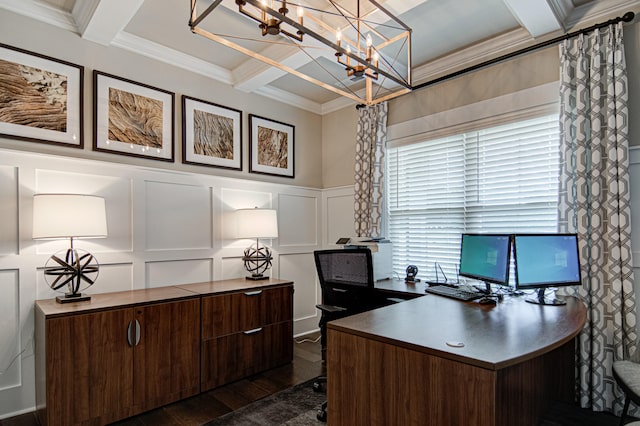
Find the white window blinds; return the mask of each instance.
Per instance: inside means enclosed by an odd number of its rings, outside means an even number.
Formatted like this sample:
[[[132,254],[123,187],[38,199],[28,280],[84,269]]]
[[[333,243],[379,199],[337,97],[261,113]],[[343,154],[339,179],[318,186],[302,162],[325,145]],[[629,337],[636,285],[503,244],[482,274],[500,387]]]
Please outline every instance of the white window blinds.
[[[490,233],[555,232],[557,228],[558,175],[559,171],[559,129],[556,114],[429,141],[388,149],[387,164],[388,235],[393,244],[393,264],[395,272],[404,277],[405,268],[410,264],[418,266],[421,276],[435,279],[434,265],[437,261],[450,279],[455,278],[459,259],[460,233]]]

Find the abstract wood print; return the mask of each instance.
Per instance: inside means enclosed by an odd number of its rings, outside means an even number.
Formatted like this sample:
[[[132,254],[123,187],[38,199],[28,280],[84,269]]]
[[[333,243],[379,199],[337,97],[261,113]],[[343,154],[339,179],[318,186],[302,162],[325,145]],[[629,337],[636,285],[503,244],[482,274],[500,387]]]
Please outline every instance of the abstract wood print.
[[[109,108],[108,131],[109,139],[152,148],[162,148],[162,102],[158,100],[109,87]]]
[[[175,111],[174,93],[97,71],[94,71],[94,150],[166,161],[174,161],[174,137],[173,123]]]
[[[0,89],[4,95],[0,99],[0,121],[10,123],[62,132],[66,132],[67,90],[66,92],[67,81],[66,76],[0,59],[0,74],[3,78],[0,82]]]
[[[12,138],[41,142],[65,144],[82,148],[82,90],[83,68],[76,65],[8,46],[0,44],[0,134]]]
[[[266,127],[258,126],[258,158],[257,160],[259,165],[267,166],[285,169],[288,167],[288,133],[272,129]]]
[[[294,126],[284,123],[250,114],[249,116],[250,126],[251,152],[250,171],[254,173],[258,173],[276,175],[288,177],[294,177]]]
[[[242,150],[241,111],[183,95],[182,99],[183,123],[183,163],[205,165],[238,170],[242,170]]]

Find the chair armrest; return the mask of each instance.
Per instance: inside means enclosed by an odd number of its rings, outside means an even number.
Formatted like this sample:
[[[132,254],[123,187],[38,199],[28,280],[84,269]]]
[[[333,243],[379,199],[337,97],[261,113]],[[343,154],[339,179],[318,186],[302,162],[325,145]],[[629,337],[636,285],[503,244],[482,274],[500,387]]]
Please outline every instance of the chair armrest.
[[[331,305],[319,304],[320,305],[316,305],[316,308],[324,312],[329,313],[333,313],[346,311],[348,309],[340,307]]]

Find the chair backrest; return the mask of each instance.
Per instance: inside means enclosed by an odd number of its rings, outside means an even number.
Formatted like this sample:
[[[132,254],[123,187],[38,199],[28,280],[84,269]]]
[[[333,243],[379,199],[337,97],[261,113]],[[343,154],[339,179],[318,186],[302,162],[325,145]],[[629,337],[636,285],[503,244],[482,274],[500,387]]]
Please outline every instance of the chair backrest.
[[[354,248],[352,249],[336,249],[315,251],[314,255],[316,267],[322,291],[323,304],[341,308],[345,310],[340,316],[345,316],[365,311],[378,306],[375,300],[372,257],[370,249],[364,248]]]
[[[352,249],[340,249],[322,250],[314,251],[314,255],[316,267],[320,283],[323,288],[327,286],[337,286],[341,288],[353,288],[368,289],[372,290],[374,288],[373,267],[371,251],[365,248],[356,248]]]

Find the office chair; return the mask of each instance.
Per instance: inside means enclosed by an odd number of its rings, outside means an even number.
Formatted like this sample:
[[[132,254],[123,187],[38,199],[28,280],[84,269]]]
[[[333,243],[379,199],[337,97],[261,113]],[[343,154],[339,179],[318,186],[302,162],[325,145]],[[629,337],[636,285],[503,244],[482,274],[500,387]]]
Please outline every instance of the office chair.
[[[330,321],[370,310],[385,304],[375,297],[374,289],[373,268],[371,251],[365,248],[359,249],[339,249],[314,251],[314,258],[322,292],[322,304],[315,305],[321,312],[321,318],[319,324],[321,336],[322,359],[325,360],[326,352],[326,324]],[[326,382],[326,376],[319,376],[314,382],[313,387],[315,391],[320,391]],[[317,418],[321,421],[326,421],[327,404],[325,400],[318,413]]]
[[[614,379],[626,395],[623,411],[620,418],[620,426],[624,425],[624,418],[626,417],[630,402],[633,401],[635,405],[640,405],[640,364],[632,361],[624,360],[613,362],[613,373]]]

